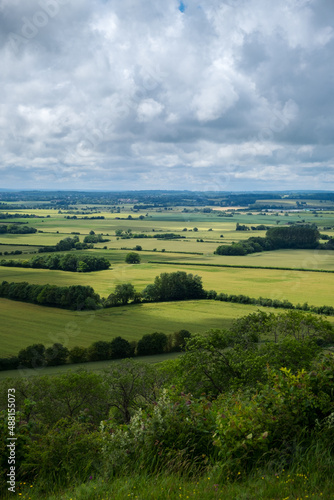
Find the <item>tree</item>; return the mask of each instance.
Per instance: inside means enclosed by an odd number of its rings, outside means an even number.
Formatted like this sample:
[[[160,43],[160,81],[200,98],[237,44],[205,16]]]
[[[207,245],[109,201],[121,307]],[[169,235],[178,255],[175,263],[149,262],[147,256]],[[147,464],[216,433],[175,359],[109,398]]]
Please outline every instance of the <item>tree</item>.
[[[205,335],[196,335],[191,337],[186,346],[186,353],[182,360],[186,389],[194,393],[206,392],[215,395],[242,387],[255,387],[258,382],[265,382],[267,378],[267,365],[279,369],[283,366],[295,372],[301,369],[309,370],[313,361],[321,349],[318,344],[319,339],[333,339],[333,328],[330,323],[314,316],[306,315],[301,312],[291,311],[277,315],[262,312],[254,313],[234,321],[230,330],[212,330]],[[259,343],[260,339],[267,341]]]
[[[76,346],[69,350],[69,359],[71,363],[82,363],[87,361],[87,349],[83,347],[77,346]]]
[[[134,252],[131,252],[126,255],[125,262],[131,264],[139,264],[141,261],[141,259],[138,253]],[[139,249],[137,248],[136,248],[137,250]]]
[[[179,351],[183,351],[185,348],[186,344],[186,340],[190,338],[192,334],[187,330],[183,329],[173,334],[173,350]]]
[[[87,272],[89,271],[89,267],[87,263],[83,261],[79,261],[77,267],[77,272]]]
[[[158,391],[165,376],[161,376],[155,367],[146,363],[141,363],[128,359],[113,365],[104,377],[106,387],[108,392],[107,403],[116,410],[115,418],[124,423],[128,423],[134,411],[139,408],[143,408],[143,405],[156,400],[158,396]]]
[[[138,341],[137,346],[137,353],[140,357],[140,355],[148,355],[159,354],[164,353],[168,342],[168,338],[167,335],[161,332],[153,332],[155,333],[145,335]]]
[[[42,367],[46,365],[45,352],[45,346],[42,344],[36,344],[29,346],[25,349],[21,350],[18,355],[19,363],[25,367],[32,368],[38,368]]]
[[[52,347],[47,348],[45,352],[45,358],[49,366],[55,366],[65,364],[67,360],[69,353],[68,349],[61,344],[59,343],[54,343]]]
[[[205,298],[205,291],[203,290],[201,277],[181,271],[172,273],[162,273],[156,277],[153,285],[148,285],[143,292],[143,297],[152,301],[164,301],[177,300],[198,299]]]
[[[300,225],[293,225],[289,227],[272,227],[266,231],[266,238],[269,239],[275,248],[314,248],[317,246],[320,234],[316,226]]]
[[[115,338],[110,342],[111,358],[114,359],[127,358],[133,356],[134,354],[133,350],[130,344],[127,340],[119,336]]]
[[[91,345],[87,350],[88,361],[98,361],[107,360],[111,358],[111,354],[110,343],[105,341],[98,341],[91,344]]]
[[[115,299],[123,305],[126,305],[129,301],[129,300],[133,298],[135,294],[135,290],[133,285],[130,283],[124,283],[126,284],[122,284],[116,285],[114,295]]]

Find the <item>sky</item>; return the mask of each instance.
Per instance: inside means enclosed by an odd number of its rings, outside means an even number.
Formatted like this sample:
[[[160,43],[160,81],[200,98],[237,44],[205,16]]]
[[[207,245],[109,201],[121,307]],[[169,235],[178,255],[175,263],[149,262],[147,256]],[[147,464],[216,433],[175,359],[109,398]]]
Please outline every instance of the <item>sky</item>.
[[[334,1],[328,0],[120,0],[0,0],[0,188],[101,190],[174,189],[221,191],[310,189],[329,190],[334,189],[334,29]]]

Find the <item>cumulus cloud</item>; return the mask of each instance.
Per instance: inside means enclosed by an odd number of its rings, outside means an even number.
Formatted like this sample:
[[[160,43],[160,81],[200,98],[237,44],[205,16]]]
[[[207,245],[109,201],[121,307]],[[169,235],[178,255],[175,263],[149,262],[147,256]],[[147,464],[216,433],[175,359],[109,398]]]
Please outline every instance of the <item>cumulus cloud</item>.
[[[0,0],[0,55],[2,63],[0,109],[1,187],[16,188],[136,189],[147,188],[223,189],[227,190],[305,188],[331,189],[334,176],[332,74],[334,47],[334,4],[325,0],[279,0],[269,5],[266,0],[191,0],[187,2],[155,0],[121,0]]]

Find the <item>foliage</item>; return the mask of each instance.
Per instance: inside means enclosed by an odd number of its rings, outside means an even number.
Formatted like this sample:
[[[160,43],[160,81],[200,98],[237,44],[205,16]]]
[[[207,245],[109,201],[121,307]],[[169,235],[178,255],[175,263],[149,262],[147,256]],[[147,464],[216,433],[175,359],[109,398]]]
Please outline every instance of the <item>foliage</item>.
[[[251,314],[234,322],[230,330],[211,330],[205,335],[194,335],[186,344],[186,354],[183,359],[183,379],[187,389],[197,394],[204,391],[217,396],[227,390],[243,386],[255,387],[259,381],[265,381],[267,376],[266,365],[279,369],[282,365],[295,371],[299,369],[309,369],[314,358],[320,350],[318,344],[324,339],[333,338],[333,329],[330,323],[319,318],[299,312],[291,311],[285,314],[274,315],[261,312]]]
[[[85,242],[83,243],[94,243],[107,242],[111,240],[104,238],[102,234],[95,234],[94,231],[92,235],[91,232],[87,237],[86,235],[83,241]]]
[[[22,466],[23,471],[25,475],[31,477],[40,482],[65,486],[66,485],[84,481],[101,466],[98,460],[100,441],[98,432],[92,430],[91,426],[85,423],[76,422],[64,417],[47,430],[45,434],[33,440],[29,447]]]
[[[153,366],[148,364],[136,362],[130,359],[123,360],[119,363],[111,366],[109,370],[105,371],[104,382],[106,389],[106,398],[110,407],[114,409],[113,414],[117,421],[123,423],[128,423],[135,410],[144,406],[150,402],[154,401],[157,397],[159,389],[166,380],[166,376],[162,374]]]
[[[141,356],[144,355],[150,355],[159,354],[165,352],[167,347],[168,339],[167,335],[163,333],[159,332],[153,332],[155,333],[145,335],[138,341],[137,346],[137,355]]]
[[[203,289],[201,277],[196,275],[188,274],[185,272],[180,271],[172,273],[162,273],[156,277],[153,285],[148,285],[142,293],[144,298],[153,301],[168,301],[177,300],[198,299],[205,298],[205,293]]]
[[[320,389],[317,394],[313,390],[312,381],[316,374],[308,374],[305,370],[301,370],[294,374],[287,367],[278,370],[268,369],[268,380],[252,398],[245,397],[241,392],[230,397],[219,397],[216,404],[219,409],[217,414],[216,429],[214,436],[215,443],[228,468],[235,473],[241,468],[248,470],[261,462],[268,460],[268,454],[276,455],[284,464],[293,451],[293,447],[297,438],[301,439],[313,430],[318,420],[322,420],[330,414],[334,405],[334,399]]]
[[[115,338],[110,342],[111,355],[112,359],[117,359],[131,357],[134,355],[134,350],[130,343],[126,340],[119,336]]]
[[[270,240],[275,249],[282,248],[315,248],[321,235],[315,226],[301,225],[294,225],[289,227],[272,227],[266,231],[266,238]]]
[[[79,241],[79,237],[77,236],[73,236],[75,237],[65,237],[67,238],[61,240],[54,246],[47,246],[41,247],[38,249],[38,253],[53,252],[65,251],[69,251],[73,249],[80,250],[84,249],[93,248],[93,244],[82,243]]]
[[[45,366],[47,364],[45,356],[45,346],[42,344],[35,344],[24,349],[18,352],[18,358],[20,365],[25,367],[32,368],[37,368]]]
[[[164,389],[155,402],[144,410],[140,408],[135,412],[128,425],[115,428],[114,423],[102,422],[101,428],[103,443],[102,451],[105,467],[105,471],[108,475],[138,469],[156,473],[162,471],[188,473],[193,473],[205,468],[211,455],[215,454],[210,435],[214,428],[214,417],[210,409],[211,403],[203,398],[198,401],[192,399],[190,395]]]
[[[86,256],[81,256],[79,257],[73,254],[67,254],[62,256],[56,255],[47,256],[49,257],[36,256],[29,260],[1,260],[0,265],[10,267],[36,268],[68,271],[73,272],[88,272],[108,269],[110,266],[110,262],[105,258],[98,258],[90,255]]]
[[[73,348],[69,350],[69,361],[72,363],[81,363],[87,361],[87,349],[83,347],[78,346],[74,346]]]
[[[130,252],[132,253],[128,253],[125,258],[125,262],[131,264],[139,264],[141,260],[140,256],[139,254],[135,252]]]
[[[265,238],[257,237],[252,237],[240,242],[229,245],[222,245],[218,246],[214,253],[220,255],[244,255],[258,252],[281,249],[290,248],[298,249],[313,248],[317,248],[320,234],[316,227],[308,225],[293,225],[286,227],[271,227],[267,230]],[[248,226],[237,224],[236,230],[249,230]]]
[[[135,291],[134,286],[130,283],[126,283],[117,285],[116,284],[114,296],[117,302],[121,303],[122,305],[126,305],[129,301],[129,300],[133,299],[135,295]]]
[[[20,224],[15,224],[5,225],[1,224],[0,227],[0,234],[32,234],[37,232],[37,229],[26,225]]]
[[[59,343],[54,343],[52,347],[47,348],[45,352],[45,358],[48,365],[49,366],[56,366],[60,365],[65,364],[69,355],[69,350],[61,344]]]
[[[75,285],[68,287],[59,287],[55,285],[40,285],[28,284],[27,282],[11,283],[4,281],[0,284],[0,297],[10,298],[8,299],[35,303],[36,304],[77,310],[90,309],[97,309],[101,303],[99,295],[95,293],[92,287],[88,286]]]

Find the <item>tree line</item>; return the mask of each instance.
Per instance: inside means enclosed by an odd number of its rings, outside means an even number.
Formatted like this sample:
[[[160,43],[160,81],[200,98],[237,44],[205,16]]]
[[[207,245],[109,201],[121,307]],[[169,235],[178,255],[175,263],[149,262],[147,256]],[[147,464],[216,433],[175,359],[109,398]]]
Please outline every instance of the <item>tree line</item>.
[[[334,316],[334,307],[325,305],[321,306],[314,306],[307,303],[294,305],[290,301],[260,297],[255,298],[240,294],[234,294],[218,293],[214,290],[204,291],[201,277],[190,273],[180,271],[172,273],[162,273],[156,277],[153,284],[149,284],[141,293],[136,291],[134,286],[130,283],[117,284],[115,290],[107,298],[101,297],[95,293],[92,287],[85,286],[59,287],[55,285],[31,285],[25,282],[20,283],[3,281],[0,287],[0,297],[43,305],[64,308],[74,310],[107,308],[111,307],[124,306],[130,303],[134,304],[150,302],[160,302],[190,300],[215,300],[227,302],[256,305],[268,307],[307,311],[322,315]]]
[[[320,234],[316,227],[307,225],[293,225],[286,227],[272,227],[267,230],[265,237],[251,237],[246,240],[235,243],[231,245],[222,245],[218,246],[214,253],[220,255],[245,255],[247,254],[280,249],[326,249],[330,248],[332,244],[323,245],[319,244]]]
[[[148,238],[152,238],[168,240],[177,239],[183,239],[186,237],[172,232],[168,233],[160,233],[160,232],[154,235],[152,235],[144,233],[132,233],[131,229],[124,230],[120,229],[116,229],[115,231],[115,235],[119,238],[124,239],[132,239],[141,238],[139,239]],[[154,229],[151,230],[154,232]]]
[[[46,246],[38,248],[38,253],[54,252],[63,251],[68,251],[73,249],[78,250],[89,249],[93,248],[93,244],[89,244],[86,242],[80,242],[78,236],[74,236],[72,237],[67,237],[61,240],[54,246]]]
[[[20,301],[27,302],[39,305],[75,310],[91,310],[101,307],[101,300],[99,295],[95,293],[92,287],[88,286],[74,285],[67,287],[62,287],[47,284],[45,285],[30,284],[26,282],[14,282],[10,283],[3,281],[0,285],[0,297]]]
[[[74,254],[58,255],[57,254],[44,257],[39,255],[34,257],[29,260],[9,260],[1,259],[0,264],[2,266],[11,267],[34,268],[42,269],[59,270],[73,272],[90,272],[94,271],[105,270],[110,267],[110,262],[105,258],[101,258],[89,255],[85,256],[78,256]]]
[[[32,234],[37,232],[37,229],[30,226],[25,225],[24,226],[22,222],[21,224],[12,224],[8,225],[2,224],[0,226],[0,234]]]
[[[168,335],[162,332],[155,332],[151,334],[145,334],[140,340],[130,342],[120,336],[115,338],[110,341],[99,341],[93,342],[89,347],[75,346],[69,349],[60,343],[55,343],[51,346],[47,348],[42,344],[35,344],[20,350],[17,356],[11,356],[0,359],[0,371],[16,369],[30,368],[34,369],[49,366],[58,366],[66,364],[71,364],[119,359],[130,358],[137,356],[144,356],[175,352],[182,352],[185,348],[186,342],[191,336],[190,332],[186,330],[181,330]]]

